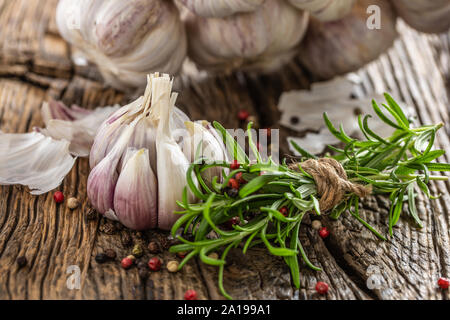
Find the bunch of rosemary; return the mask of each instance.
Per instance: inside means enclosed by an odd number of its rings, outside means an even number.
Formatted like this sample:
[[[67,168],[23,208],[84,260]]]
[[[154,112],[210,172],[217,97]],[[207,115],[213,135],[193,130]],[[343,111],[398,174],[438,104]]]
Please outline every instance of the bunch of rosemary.
[[[172,229],[172,235],[182,243],[171,247],[171,252],[189,252],[180,265],[181,269],[193,256],[199,256],[204,263],[219,267],[219,287],[222,294],[227,298],[231,299],[223,287],[223,274],[226,258],[229,250],[243,243],[242,250],[244,254],[253,246],[263,243],[271,254],[283,257],[290,269],[294,286],[298,288],[300,284],[298,254],[300,254],[307,265],[314,270],[321,270],[309,261],[299,240],[299,231],[303,217],[310,211],[320,216],[319,197],[314,179],[299,165],[292,169],[284,160],[282,165],[276,165],[270,158],[267,162],[263,162],[251,135],[251,123],[248,127],[249,145],[258,162],[251,165],[245,152],[221,125],[215,121],[214,126],[222,134],[228,150],[233,150],[233,156],[241,165],[239,169],[233,170],[226,174],[221,182],[215,177],[209,187],[202,178],[201,173],[211,167],[218,166],[231,168],[229,164],[206,164],[202,161],[192,164],[187,173],[188,185],[184,191],[183,201],[177,203],[184,209],[178,213],[182,215]],[[359,117],[359,126],[366,139],[362,141],[352,138],[346,134],[342,126],[337,130],[324,113],[324,120],[331,133],[344,143],[344,148],[329,147],[337,153],[333,158],[341,163],[350,182],[372,186],[374,194],[389,194],[392,204],[389,214],[389,232],[391,236],[394,228],[400,217],[404,203],[408,201],[408,211],[419,227],[423,227],[415,206],[416,186],[429,198],[433,198],[426,184],[431,180],[447,180],[447,177],[431,175],[429,171],[450,171],[450,164],[431,162],[444,154],[444,150],[432,150],[436,133],[443,125],[439,124],[412,128],[410,122],[396,102],[386,93],[387,104],[383,104],[384,112],[373,100],[373,109],[380,119],[396,130],[389,138],[383,138],[368,127],[369,116]],[[329,216],[333,219],[338,219],[344,212],[348,212],[381,239],[386,240],[384,236],[361,218],[358,212],[359,198],[354,194],[346,194],[342,202],[332,209]],[[236,197],[230,197],[226,191],[230,179],[240,172],[247,183],[243,185]],[[222,225],[233,217],[239,217],[241,223],[225,229]],[[317,158],[293,143],[294,147],[301,153],[303,160]],[[189,204],[187,195],[188,187],[201,202]],[[194,238],[190,241],[177,234],[180,229]],[[219,259],[214,259],[208,255],[213,252],[220,252]],[[288,207],[288,215],[283,215],[279,210],[283,207]],[[202,187],[197,187],[192,178],[193,173]],[[211,231],[216,234],[211,238]]]

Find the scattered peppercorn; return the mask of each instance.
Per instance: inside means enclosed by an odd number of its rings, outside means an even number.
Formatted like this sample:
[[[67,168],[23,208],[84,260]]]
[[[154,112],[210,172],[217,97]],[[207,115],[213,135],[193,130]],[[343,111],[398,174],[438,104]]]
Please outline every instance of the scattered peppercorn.
[[[239,217],[232,217],[232,218],[228,220],[226,224],[229,229],[233,229],[234,224],[235,225],[237,225],[241,222],[240,221]]]
[[[211,253],[207,256],[212,259],[216,259],[216,261],[219,257],[219,255],[215,252]]]
[[[127,231],[123,231],[121,234],[121,242],[124,247],[130,247],[133,243],[132,237],[131,236]]]
[[[286,217],[287,216],[289,211],[287,207],[285,206],[283,207],[279,210],[283,215],[284,216]]]
[[[148,251],[149,249],[150,253],[156,254],[160,252],[160,249],[157,243],[153,241],[151,242],[150,242],[148,246]]]
[[[226,188],[225,191],[228,196],[232,198],[236,198],[239,194],[239,190],[234,188]]]
[[[239,189],[239,184],[237,180],[232,178],[231,178],[228,183],[228,186],[233,189]]]
[[[249,118],[250,114],[248,111],[243,109],[238,112],[238,119],[242,121],[246,121]]]
[[[245,184],[246,182],[246,181],[243,177],[243,172],[240,172],[236,174],[236,180],[237,180],[239,184]]]
[[[138,269],[147,269],[148,267],[147,263],[143,261],[139,261],[137,264]]]
[[[17,263],[19,268],[22,268],[26,266],[27,264],[27,260],[25,256],[21,256],[17,258]]]
[[[327,293],[329,288],[328,284],[324,282],[317,282],[316,286],[315,287],[316,291],[320,294],[323,295]]]
[[[185,300],[197,300],[197,292],[194,290],[187,290],[184,296]]]
[[[105,263],[108,259],[108,256],[104,253],[98,253],[95,257],[95,261],[100,264],[101,264]]]
[[[130,256],[123,258],[121,262],[121,264],[122,268],[127,269],[128,269],[133,265],[134,261]]]
[[[143,280],[147,279],[149,275],[149,272],[147,268],[139,268],[138,273],[139,277]]]
[[[441,289],[445,289],[444,290],[449,288],[450,283],[449,279],[445,278],[441,278],[438,280],[438,284]]]
[[[319,236],[324,239],[328,237],[330,233],[328,229],[326,227],[322,227],[319,231]]]
[[[86,216],[86,220],[90,221],[95,220],[98,218],[98,215],[95,209],[91,208],[87,211]]]
[[[230,166],[230,169],[235,170],[240,168],[240,164],[237,160],[233,160],[233,161]]]
[[[72,210],[76,209],[77,207],[78,209],[79,203],[78,199],[77,199],[73,197],[72,197],[68,199],[67,204],[68,208]]]
[[[155,271],[155,272],[160,270],[161,268],[162,263],[160,259],[156,257],[152,258],[151,258],[148,263],[148,266],[151,271]]]
[[[54,200],[57,204],[59,204],[63,202],[64,202],[64,194],[60,191],[56,191],[58,192],[55,192],[53,196]]]
[[[105,218],[103,218],[100,225],[99,230],[101,232],[108,235],[112,235],[117,231],[114,223],[111,221]]]
[[[187,253],[188,252],[177,252],[177,254],[176,254],[180,259],[184,259],[186,257]]]
[[[167,265],[167,268],[169,272],[174,273],[178,271],[179,263],[176,261],[169,261]]]
[[[106,255],[108,259],[113,260],[116,258],[116,253],[115,251],[111,249],[107,249],[105,252],[105,256]]]
[[[141,245],[140,244],[136,244],[133,249],[132,252],[133,255],[137,258],[141,257],[143,254],[143,250]]]
[[[312,228],[315,230],[320,230],[322,227],[322,225],[320,221],[318,220],[313,220],[312,223]]]

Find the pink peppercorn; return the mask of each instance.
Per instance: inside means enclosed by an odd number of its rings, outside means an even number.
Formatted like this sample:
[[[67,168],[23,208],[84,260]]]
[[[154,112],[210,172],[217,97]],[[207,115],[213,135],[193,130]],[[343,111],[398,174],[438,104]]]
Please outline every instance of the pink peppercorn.
[[[232,178],[231,178],[228,183],[228,186],[232,188],[233,189],[239,189],[239,184],[237,180]]]
[[[59,204],[63,202],[64,202],[64,194],[60,191],[56,191],[58,192],[55,192],[53,196],[54,200],[57,204]]]
[[[245,184],[246,182],[243,177],[243,172],[240,172],[236,174],[236,180],[237,180],[239,184]]]
[[[238,113],[238,119],[241,121],[246,121],[249,117],[250,115],[248,111],[246,110],[240,110]]]
[[[185,300],[197,300],[197,292],[194,290],[187,290],[184,296]]]
[[[284,216],[286,217],[288,214],[288,208],[285,206],[283,207],[279,210],[283,215]]]
[[[128,269],[132,266],[134,262],[130,257],[125,257],[127,258],[122,259],[121,264],[122,268],[127,269]]]
[[[322,227],[319,231],[319,236],[324,239],[328,237],[330,233],[328,229],[326,227]]]
[[[240,168],[240,165],[238,161],[237,160],[233,160],[233,161],[230,166],[230,167],[231,170],[235,170]]]
[[[151,271],[155,271],[155,272],[160,270],[161,268],[161,264],[162,264],[160,259],[156,257],[152,258],[151,258],[148,263],[149,268]]]
[[[324,282],[317,282],[316,286],[315,287],[316,291],[320,294],[323,295],[327,293],[329,288],[328,284]]]
[[[449,288],[450,283],[449,279],[444,278],[440,278],[438,281],[438,284],[441,289],[445,289],[444,290]]]

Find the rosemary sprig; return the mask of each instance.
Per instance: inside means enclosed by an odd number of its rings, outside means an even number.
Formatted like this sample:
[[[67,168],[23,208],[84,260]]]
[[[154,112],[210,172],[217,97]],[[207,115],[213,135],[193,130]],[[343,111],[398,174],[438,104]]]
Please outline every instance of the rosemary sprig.
[[[263,162],[251,137],[251,123],[248,128],[251,149],[258,163],[250,164],[248,157],[239,145],[226,131],[221,125],[215,122],[214,127],[224,136],[224,141],[233,158],[241,162],[241,167],[224,175],[220,184],[217,177],[212,180],[211,187],[202,179],[201,172],[214,166],[229,167],[229,165],[219,164],[205,165],[204,158],[191,165],[187,175],[189,189],[201,202],[189,204],[186,187],[183,200],[177,204],[182,208],[181,217],[172,228],[172,234],[182,242],[170,248],[170,252],[189,252],[180,265],[181,269],[192,257],[199,256],[204,263],[219,266],[219,289],[225,297],[231,299],[223,287],[223,274],[226,258],[229,250],[242,244],[243,253],[255,245],[264,244],[271,254],[283,257],[291,272],[293,283],[297,289],[300,285],[300,276],[298,258],[299,253],[307,265],[314,270],[321,270],[310,262],[299,240],[300,225],[304,216],[310,211],[320,216],[319,198],[314,179],[299,166],[297,170],[290,169],[285,160],[282,165],[276,165],[271,159]],[[379,118],[396,130],[390,137],[384,138],[371,130],[368,124],[370,116],[359,117],[359,126],[366,139],[361,141],[347,135],[342,126],[336,129],[325,113],[324,120],[331,133],[345,145],[341,148],[330,147],[337,153],[333,158],[339,161],[345,170],[350,181],[358,183],[371,185],[375,194],[389,194],[392,203],[389,215],[389,235],[393,235],[393,228],[397,223],[403,211],[404,202],[408,202],[408,212],[419,228],[423,226],[415,206],[416,189],[420,189],[428,198],[433,198],[427,186],[430,180],[448,180],[445,176],[430,175],[430,171],[450,171],[450,164],[432,162],[444,154],[444,150],[433,150],[436,133],[443,125],[430,125],[413,128],[398,104],[388,94],[384,94],[388,104],[383,104],[384,111],[373,100],[373,109]],[[359,216],[359,199],[356,195],[348,194],[343,201],[332,209],[329,215],[332,219],[337,219],[346,212],[350,214],[383,241],[387,238]],[[243,172],[243,177],[248,183],[241,188],[236,198],[229,196],[226,191],[228,181],[239,172]],[[241,223],[227,230],[222,225],[234,217],[239,217]],[[314,156],[292,143],[305,160]],[[193,172],[203,188],[197,187],[192,178]],[[217,260],[208,255],[213,252],[222,252]],[[279,210],[285,206],[289,213],[285,216]],[[186,233],[193,236],[192,242],[185,238]]]

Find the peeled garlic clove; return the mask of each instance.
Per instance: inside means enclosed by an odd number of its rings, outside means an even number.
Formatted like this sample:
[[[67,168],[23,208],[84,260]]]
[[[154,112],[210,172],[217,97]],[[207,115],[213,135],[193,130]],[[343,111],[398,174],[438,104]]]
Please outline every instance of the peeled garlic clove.
[[[64,178],[72,168],[75,162],[76,158],[72,157],[69,151],[70,142],[62,140],[56,140],[37,132],[22,134],[5,134],[0,131],[0,152],[2,156],[0,158],[0,185],[13,185],[18,184],[27,186],[31,189],[31,194],[38,195],[48,192],[59,186]]]
[[[289,60],[294,54],[294,49],[303,37],[307,27],[308,14],[295,8],[285,1],[267,0],[257,10],[250,13],[242,13],[222,18],[205,18],[189,13],[186,18],[186,22],[190,44],[189,49],[189,56],[200,68],[212,71],[229,72],[240,68],[270,72]]]
[[[171,1],[151,0],[131,0],[127,1],[117,0],[59,0],[56,17],[58,28],[62,36],[85,55],[92,62],[97,64],[106,82],[119,89],[142,86],[146,83],[146,74],[155,71],[160,71],[174,74],[178,71],[186,55],[187,45],[185,31],[176,7]]]
[[[450,26],[450,0],[394,0],[392,3],[400,17],[406,21],[410,26],[419,31],[429,33],[440,33],[449,30]]]
[[[326,22],[340,19],[344,17],[351,12],[356,0],[289,0],[289,2],[297,8],[309,11],[313,17],[317,18],[318,20]]]
[[[150,166],[149,154],[149,150],[143,149],[136,151],[128,150],[126,155],[127,160],[124,165],[116,184],[114,195],[114,210],[120,222],[127,227],[136,230],[142,230],[156,227],[157,223],[157,183],[156,178]]]
[[[179,0],[180,4],[181,3],[194,13],[201,16],[208,17],[223,17],[232,15],[236,13],[249,12],[256,10],[259,6],[263,4],[265,0]]]
[[[182,200],[183,191],[187,183],[186,176],[190,163],[177,143],[173,138],[170,123],[175,101],[175,96],[171,97],[172,83],[171,79],[167,76],[163,76],[152,80],[152,107],[160,113],[160,120],[158,125],[156,142],[157,158],[158,198],[158,227],[165,230],[169,230],[173,224],[180,216],[173,212],[180,209],[176,202]],[[192,196],[189,197],[192,201]]]
[[[370,0],[359,0],[350,14],[338,21],[325,23],[312,18],[310,24],[307,34],[300,46],[300,52],[299,57],[302,63],[311,73],[320,78],[325,79],[329,79],[341,74],[354,71],[377,58],[381,54],[387,50],[393,43],[398,34],[395,27],[396,21],[396,15],[389,1],[385,0],[379,0],[375,2]],[[368,7],[373,4],[379,6],[381,10],[381,28],[372,30],[367,27],[368,15],[366,11]]]

